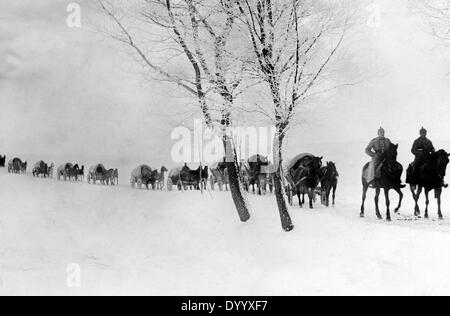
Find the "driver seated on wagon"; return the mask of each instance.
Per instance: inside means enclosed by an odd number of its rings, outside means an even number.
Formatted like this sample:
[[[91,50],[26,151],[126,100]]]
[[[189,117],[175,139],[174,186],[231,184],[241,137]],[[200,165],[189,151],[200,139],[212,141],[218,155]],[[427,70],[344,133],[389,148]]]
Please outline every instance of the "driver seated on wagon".
[[[381,177],[381,170],[383,165],[383,161],[385,157],[385,153],[387,152],[389,148],[392,144],[390,140],[385,137],[385,131],[381,126],[378,132],[378,137],[372,140],[367,147],[365,151],[367,155],[373,158],[369,165],[366,176],[367,183],[370,183],[377,179]]]

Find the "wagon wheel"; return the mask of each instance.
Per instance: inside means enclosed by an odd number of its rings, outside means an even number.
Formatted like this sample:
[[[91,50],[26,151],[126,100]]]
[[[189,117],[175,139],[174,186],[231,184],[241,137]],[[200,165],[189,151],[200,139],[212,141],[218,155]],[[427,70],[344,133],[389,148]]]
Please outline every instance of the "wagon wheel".
[[[171,179],[168,179],[167,183],[167,187],[168,191],[172,191],[173,189],[173,183]]]
[[[177,183],[177,187],[179,191],[183,191],[183,183],[180,179]]]
[[[211,174],[210,178],[210,182],[211,190],[214,191],[215,189],[215,185],[214,178]]]

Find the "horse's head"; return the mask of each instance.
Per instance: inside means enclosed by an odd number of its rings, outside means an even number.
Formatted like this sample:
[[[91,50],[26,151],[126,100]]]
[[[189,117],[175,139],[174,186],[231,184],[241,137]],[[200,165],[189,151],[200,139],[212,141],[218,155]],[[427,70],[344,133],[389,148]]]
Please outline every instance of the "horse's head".
[[[398,151],[399,146],[397,143],[396,145],[392,144],[393,145],[390,145],[387,151],[387,157],[388,161],[394,162],[392,161],[397,161]]]
[[[321,169],[322,167],[322,163],[323,157],[314,157],[314,159],[312,160],[312,164],[313,170],[317,173],[315,174],[320,174]]]
[[[202,177],[203,179],[207,179],[209,176],[209,167],[207,166],[205,166],[202,171]]]
[[[449,160],[450,155],[444,150],[439,150],[434,154],[436,161],[436,167],[440,175],[443,177],[446,175],[446,171],[447,167],[450,162],[450,158]]]
[[[331,176],[335,176],[337,173],[337,168],[334,162],[330,161],[328,162],[327,163],[326,171],[327,175]]]
[[[163,173],[168,172],[168,170],[164,165],[161,169],[161,174],[165,174]]]

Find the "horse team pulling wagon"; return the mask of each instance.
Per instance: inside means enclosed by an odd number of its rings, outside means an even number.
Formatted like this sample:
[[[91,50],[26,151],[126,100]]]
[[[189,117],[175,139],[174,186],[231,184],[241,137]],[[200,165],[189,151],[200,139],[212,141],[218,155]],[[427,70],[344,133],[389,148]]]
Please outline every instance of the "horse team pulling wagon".
[[[27,167],[27,162],[22,162],[22,160],[18,158],[13,158],[15,159],[10,160],[8,164],[8,172],[10,173],[14,173],[18,174],[22,173],[26,173]]]
[[[246,161],[241,164],[241,175],[242,181],[247,192],[248,192],[251,186],[255,194],[255,186],[257,187],[259,196],[260,195],[267,193],[267,186],[269,186],[270,192],[273,192],[273,176],[276,171],[276,169],[274,165],[270,163],[267,157],[259,155],[254,155]]]
[[[313,202],[315,199],[315,192],[322,177],[322,157],[316,157],[311,154],[305,153],[297,156],[287,163],[288,164],[284,167],[285,177],[287,182],[286,189],[290,205],[293,205],[293,195],[298,195],[300,207],[305,204],[304,196],[309,195],[309,204],[310,208],[313,208]]]
[[[52,178],[53,176],[54,165],[53,163],[49,166],[48,164],[43,161],[40,161],[35,164],[32,172],[33,176],[34,177],[38,177],[42,175],[45,178]]]
[[[192,170],[186,165],[182,167],[173,168],[169,173],[167,185],[168,190],[171,191],[173,190],[173,185],[177,185],[178,191],[187,190],[188,188],[198,190],[205,190],[207,187],[207,182],[209,178],[209,168],[200,166],[197,170]]]
[[[168,170],[166,167],[162,166],[160,170],[153,170],[150,166],[146,165],[141,165],[132,171],[130,182],[133,189],[137,185],[139,189],[142,189],[142,185],[145,185],[147,191],[151,186],[153,190],[161,190],[164,188],[164,184],[165,174]]]
[[[87,180],[89,184],[91,183],[95,185],[99,180],[101,184],[106,185],[118,185],[118,169],[111,169],[107,170],[104,166],[103,164],[98,164],[91,167],[87,176]]]
[[[211,190],[215,191],[215,186],[217,185],[220,191],[223,191],[224,187],[227,192],[228,190],[229,183],[228,170],[224,161],[219,163],[216,163],[211,166],[210,169],[211,172],[210,181]]]
[[[78,164],[67,163],[58,167],[57,172],[57,179],[59,180],[63,179],[65,181],[69,180],[70,181],[78,181],[83,179],[84,177],[84,165],[80,168]]]

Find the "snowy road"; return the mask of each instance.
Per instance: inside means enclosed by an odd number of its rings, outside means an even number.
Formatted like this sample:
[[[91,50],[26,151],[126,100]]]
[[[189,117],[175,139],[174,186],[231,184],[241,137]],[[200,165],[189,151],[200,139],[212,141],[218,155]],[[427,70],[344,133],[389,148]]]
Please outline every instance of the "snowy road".
[[[274,197],[250,197],[252,208],[252,220],[245,224],[239,223],[228,193],[200,194],[196,192],[153,192],[132,190],[126,186],[113,188],[32,178],[28,175],[9,175],[3,168],[0,173],[0,294],[55,294],[70,295],[93,294],[223,295],[382,294],[450,294],[450,222],[426,221],[409,222],[394,220],[393,224],[374,220],[372,200],[367,203],[367,219],[359,219],[359,188],[346,188],[338,194],[338,205],[334,208],[326,209],[320,206],[314,211],[294,207],[290,210],[297,229],[289,234],[281,232]],[[67,266],[76,263],[81,269],[81,288],[68,288],[67,283]],[[405,214],[411,209],[410,197],[406,195]],[[432,216],[437,218],[433,207]]]

